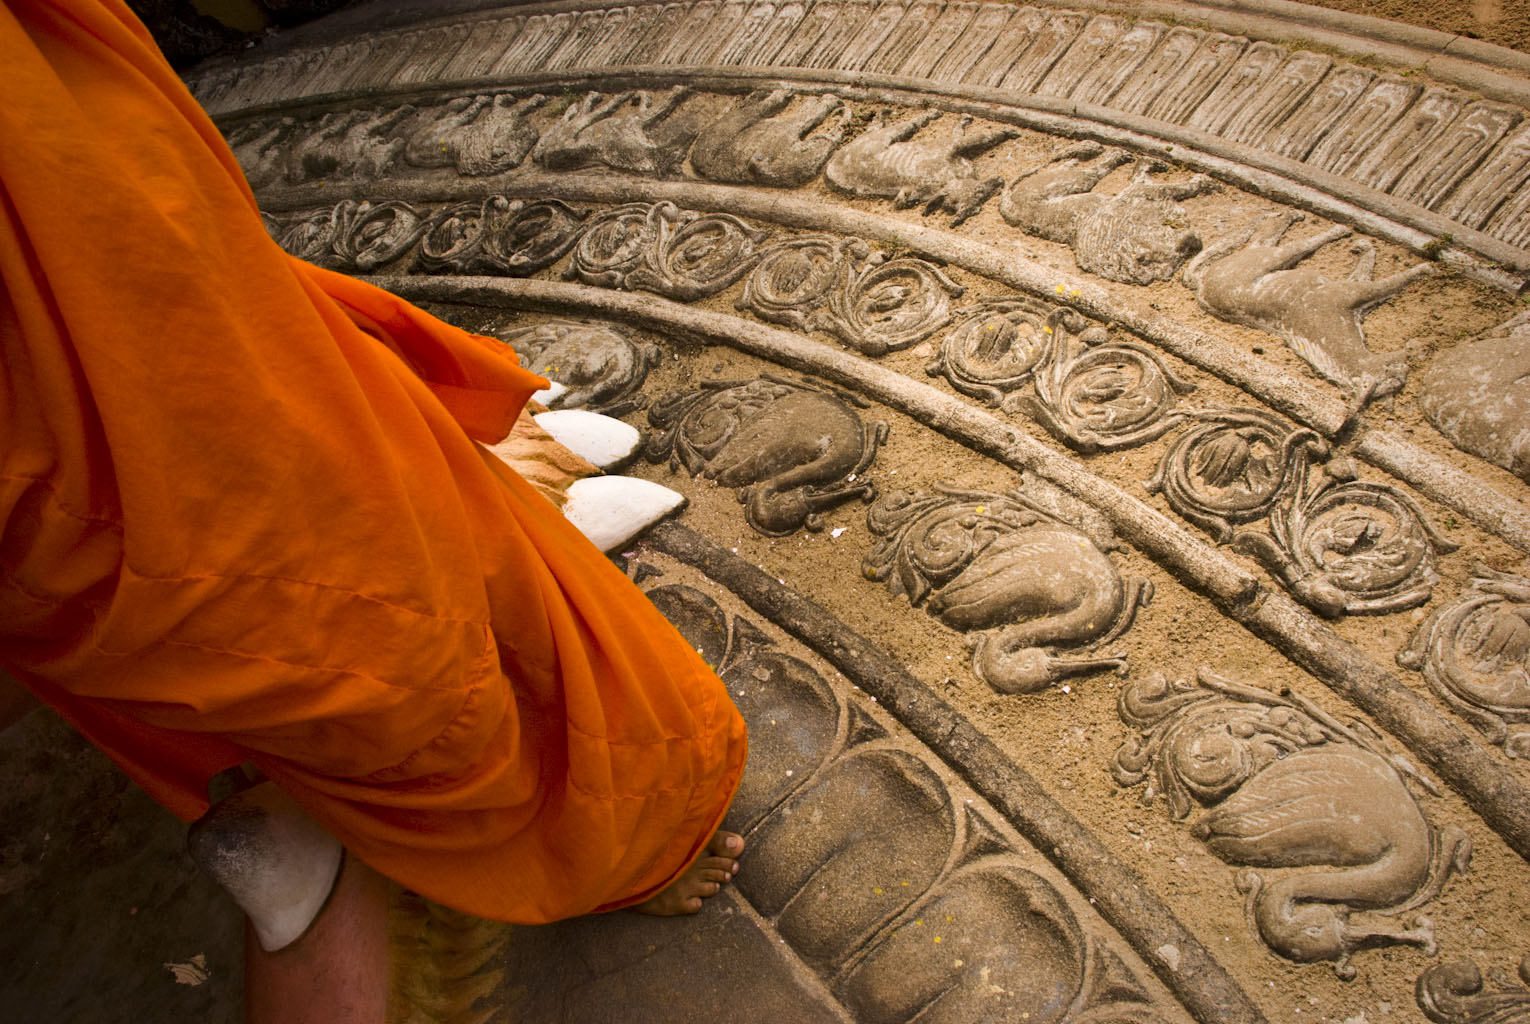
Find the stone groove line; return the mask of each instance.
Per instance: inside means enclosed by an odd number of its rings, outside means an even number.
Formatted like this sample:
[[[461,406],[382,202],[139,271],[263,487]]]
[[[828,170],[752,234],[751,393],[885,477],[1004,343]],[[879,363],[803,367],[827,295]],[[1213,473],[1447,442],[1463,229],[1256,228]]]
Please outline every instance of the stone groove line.
[[[404,190],[377,189],[377,195],[433,202],[481,198],[486,189],[514,198],[620,203],[668,200],[684,207],[726,211],[803,230],[824,231],[901,246],[1057,304],[1068,305],[1105,325],[1117,326],[1236,386],[1299,423],[1333,439],[1349,425],[1350,409],[1327,393],[1265,363],[1229,349],[1215,337],[1160,316],[1126,310],[1093,283],[1054,270],[1044,272],[993,247],[950,232],[875,214],[836,207],[800,198],[721,185],[630,181],[604,175],[522,175],[454,186]],[[1530,513],[1519,503],[1400,437],[1374,432],[1360,434],[1353,454],[1385,470],[1521,550],[1530,552]],[[262,196],[268,210],[295,209],[327,199],[314,187],[287,191],[269,190]]]
[[[1222,611],[1341,696],[1358,706],[1423,760],[1520,856],[1530,861],[1530,787],[1417,694],[1282,593],[1261,586],[1255,577],[1163,514],[1088,471],[1076,458],[1054,452],[994,415],[873,362],[786,331],[644,295],[611,292],[587,286],[528,280],[475,277],[440,279],[373,277],[368,280],[409,300],[473,304],[614,319],[661,333],[687,335],[727,346],[810,373],[890,406],[973,450],[1017,470],[1035,472],[1107,515],[1121,537],[1188,585],[1209,597]]]
[[[814,651],[896,717],[953,768],[1083,892],[1197,1020],[1210,1024],[1254,1024],[1265,1019],[1225,969],[1144,883],[1021,767],[1013,762],[938,695],[867,639],[857,634],[812,601],[778,585],[775,579],[681,525],[665,522],[646,535],[645,544],[702,572]],[[1179,949],[1179,964],[1171,966],[1159,951],[1168,945]]]
[[[439,80],[446,71],[472,79],[503,71],[558,71],[626,66],[799,67],[938,80],[954,86],[986,86],[1132,113],[1297,159],[1428,210],[1440,212],[1515,248],[1530,246],[1530,210],[1507,200],[1530,185],[1530,161],[1524,160],[1523,110],[1441,88],[1421,89],[1387,74],[1368,82],[1366,70],[1319,54],[1220,33],[1096,14],[991,3],[983,5],[984,37],[963,42],[964,29],[978,18],[973,3],[817,1],[813,4],[703,0],[662,7],[547,13],[393,33],[380,39],[370,60],[348,53],[341,88],[373,88]],[[243,72],[208,73],[197,81],[199,98],[219,111],[315,94],[337,82],[329,72],[309,79],[329,53],[319,50],[273,58]],[[633,22],[652,25],[647,33],[623,31]],[[824,8],[836,17],[809,17]]]

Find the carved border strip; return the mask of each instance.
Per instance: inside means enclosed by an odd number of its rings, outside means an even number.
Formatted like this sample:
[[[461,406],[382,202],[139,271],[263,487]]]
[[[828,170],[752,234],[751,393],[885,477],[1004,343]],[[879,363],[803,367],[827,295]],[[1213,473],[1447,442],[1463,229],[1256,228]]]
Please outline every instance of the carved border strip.
[[[1267,587],[1220,552],[1210,548],[1173,520],[1092,473],[1075,458],[1051,450],[994,415],[876,363],[795,334],[723,314],[699,310],[653,296],[611,292],[587,286],[530,280],[472,277],[441,279],[374,277],[368,280],[409,300],[469,304],[612,319],[667,334],[696,337],[802,370],[886,404],[965,446],[1015,470],[1035,472],[1106,515],[1123,538],[1189,586],[1210,598],[1224,613],[1367,714],[1417,754],[1522,857],[1530,861],[1530,786],[1436,709],[1285,594]]]
[[[632,180],[607,176],[525,174],[443,186],[375,185],[376,197],[449,202],[476,199],[493,191],[514,198],[611,203],[668,200],[689,208],[721,210],[802,230],[825,231],[902,247],[1057,304],[1069,306],[1106,325],[1119,327],[1238,387],[1301,424],[1333,439],[1348,426],[1351,412],[1339,399],[1258,359],[1232,350],[1212,335],[1157,315],[1128,310],[1094,283],[1057,271],[1044,271],[993,246],[950,232],[886,216],[784,195],[722,185]],[[1524,551],[1530,551],[1530,512],[1520,503],[1394,433],[1378,430],[1359,435],[1354,453]],[[321,189],[305,188],[263,192],[264,206],[273,211],[292,210],[332,201]]]
[[[551,72],[564,81],[572,70],[619,66],[814,68],[808,77],[869,81],[928,80],[924,91],[941,91],[1125,126],[1287,175],[1386,214],[1433,237],[1451,233],[1472,249],[1521,270],[1530,269],[1530,197],[1520,203],[1515,192],[1530,181],[1530,131],[1518,109],[1340,62],[1322,55],[1220,33],[1085,12],[918,0],[912,3],[787,3],[704,0],[692,3],[516,15],[469,24],[433,24],[376,38],[374,53],[311,51],[279,56],[246,69],[209,70],[195,80],[202,100],[221,111],[298,94],[427,82],[454,75],[459,82],[489,77],[512,68]],[[962,47],[968,27],[993,44]]]
[[[781,586],[765,573],[683,526],[665,522],[646,535],[645,544],[701,571],[824,659],[896,717],[952,767],[1029,841],[1067,876],[1199,1021],[1250,1024],[1266,1020],[1227,971],[1145,884],[1027,772],[1012,761],[938,695],[881,650],[812,601]],[[1167,945],[1179,949],[1178,967],[1170,965],[1159,951]]]

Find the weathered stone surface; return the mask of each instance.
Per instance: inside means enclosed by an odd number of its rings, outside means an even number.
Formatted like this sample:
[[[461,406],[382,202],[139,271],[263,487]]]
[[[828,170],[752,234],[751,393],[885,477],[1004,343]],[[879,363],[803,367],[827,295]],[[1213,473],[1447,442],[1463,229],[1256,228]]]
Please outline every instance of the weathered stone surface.
[[[1530,481],[1530,386],[1526,383],[1530,368],[1530,313],[1521,313],[1481,339],[1456,347],[1436,357],[1421,381],[1419,404],[1432,423],[1454,444]]]

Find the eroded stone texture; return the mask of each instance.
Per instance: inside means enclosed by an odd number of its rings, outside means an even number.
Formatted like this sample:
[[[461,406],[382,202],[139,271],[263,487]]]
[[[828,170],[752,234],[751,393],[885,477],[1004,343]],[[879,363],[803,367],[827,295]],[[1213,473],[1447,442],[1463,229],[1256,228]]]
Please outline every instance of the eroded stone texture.
[[[1467,870],[1471,842],[1458,827],[1433,827],[1406,782],[1413,773],[1373,736],[1342,725],[1297,696],[1281,696],[1220,678],[1203,668],[1197,682],[1167,683],[1160,675],[1137,681],[1122,689],[1119,708],[1122,721],[1136,731],[1118,750],[1113,770],[1124,787],[1146,783],[1141,799],[1147,804],[1163,797],[1173,818],[1184,819],[1198,806],[1206,809],[1190,828],[1223,861],[1246,868],[1237,875],[1238,887],[1248,894],[1251,920],[1263,941],[1279,955],[1297,962],[1331,961],[1341,977],[1354,978],[1350,957],[1360,949],[1406,942],[1434,952],[1433,925],[1422,915],[1400,920],[1436,896],[1452,873]]]
[[[1399,391],[1406,379],[1407,363],[1401,358],[1371,352],[1365,343],[1362,325],[1365,312],[1434,270],[1427,262],[1378,280],[1371,279],[1376,255],[1370,242],[1359,242],[1353,250],[1360,255],[1347,280],[1331,281],[1317,268],[1300,264],[1324,246],[1352,234],[1349,228],[1335,227],[1306,240],[1281,244],[1285,233],[1302,215],[1287,211],[1269,217],[1203,251],[1185,269],[1184,280],[1207,310],[1221,318],[1261,328],[1281,338],[1323,377],[1353,392],[1357,403]]]
[[[1140,284],[1172,278],[1184,261],[1202,249],[1201,239],[1188,226],[1187,215],[1175,202],[1214,191],[1216,183],[1200,174],[1181,182],[1154,181],[1150,174],[1166,166],[1152,160],[1137,160],[1131,182],[1113,197],[1093,191],[1110,172],[1134,159],[1128,152],[1082,142],[1064,149],[1052,161],[1015,179],[1002,196],[999,210],[1006,221],[1030,233],[1072,247],[1079,267],[1111,280]]]
[[[1003,693],[1032,693],[1066,677],[1125,666],[1119,657],[1058,657],[1052,651],[1070,647],[1085,655],[1123,633],[1152,590],[1144,580],[1124,580],[1103,549],[1020,492],[1005,495],[944,489],[934,494],[900,491],[881,497],[868,513],[868,528],[882,539],[862,563],[866,578],[882,582],[954,629],[978,634],[970,640],[974,674]]]
[[[969,132],[970,118],[952,118],[945,138],[917,134],[942,116],[938,111],[926,111],[900,121],[878,122],[837,151],[825,168],[825,179],[834,187],[852,195],[892,199],[899,209],[923,204],[927,213],[942,209],[952,214],[955,225],[974,215],[1002,187],[1002,178],[978,179],[970,160],[1018,134],[1012,129],[986,129]]]
[[[1434,360],[1422,378],[1418,403],[1433,424],[1457,446],[1530,481],[1530,373],[1530,310],[1504,323],[1484,338],[1446,350]]]
[[[803,527],[822,530],[822,512],[854,498],[870,500],[876,492],[872,482],[857,479],[870,466],[888,427],[880,421],[867,428],[846,397],[808,383],[768,377],[752,381],[714,381],[692,391],[668,395],[653,404],[648,417],[656,432],[648,441],[647,456],[653,462],[669,459],[671,464],[738,490],[749,525],[766,535],[783,536]]]

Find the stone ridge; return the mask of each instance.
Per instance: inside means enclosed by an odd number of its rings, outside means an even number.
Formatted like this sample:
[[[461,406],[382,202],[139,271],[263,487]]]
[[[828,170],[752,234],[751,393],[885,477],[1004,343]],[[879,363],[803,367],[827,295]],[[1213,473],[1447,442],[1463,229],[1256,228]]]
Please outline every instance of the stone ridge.
[[[694,3],[524,14],[397,32],[375,39],[291,52],[251,66],[212,68],[193,79],[198,98],[215,113],[327,94],[619,68],[789,68],[828,78],[879,76],[919,80],[1165,137],[1232,147],[1244,159],[1327,189],[1370,208],[1398,207],[1424,230],[1447,223],[1458,241],[1500,261],[1530,266],[1530,125],[1521,106],[1477,98],[1462,90],[1237,35],[1114,15],[998,3],[842,0],[785,3],[704,0]]]

